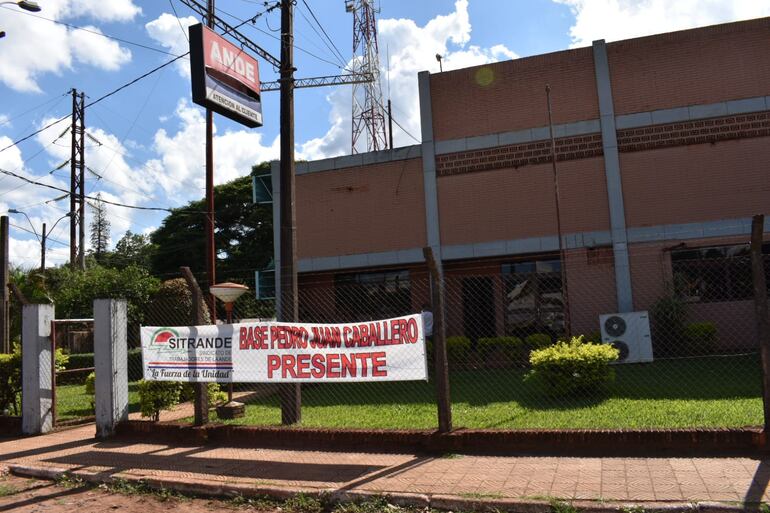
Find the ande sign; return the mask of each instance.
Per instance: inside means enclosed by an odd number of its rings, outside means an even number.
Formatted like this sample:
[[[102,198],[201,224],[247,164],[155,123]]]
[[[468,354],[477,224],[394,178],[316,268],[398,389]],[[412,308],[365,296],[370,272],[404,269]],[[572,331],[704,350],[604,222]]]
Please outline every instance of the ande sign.
[[[198,24],[189,27],[192,88],[192,96],[195,103],[210,109],[250,128],[263,126],[260,90],[258,62],[241,48],[234,45],[204,25]]]
[[[266,322],[188,327],[141,327],[144,378],[148,380],[211,382],[295,382],[427,380],[427,367],[422,319],[419,315],[362,323],[340,324],[315,324]]]

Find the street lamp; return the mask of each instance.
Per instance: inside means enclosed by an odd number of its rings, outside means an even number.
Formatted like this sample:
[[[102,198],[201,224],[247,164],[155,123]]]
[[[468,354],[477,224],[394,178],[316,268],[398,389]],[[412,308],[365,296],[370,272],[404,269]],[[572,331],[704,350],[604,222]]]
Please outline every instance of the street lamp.
[[[37,12],[41,11],[41,9],[37,2],[29,0],[21,0],[19,1],[4,1],[0,2],[0,6],[5,5],[16,5],[23,10],[31,12]],[[6,37],[6,32],[1,30],[0,31],[0,39]]]
[[[46,231],[46,223],[42,223],[42,237],[38,236],[33,224],[28,216],[25,212],[15,209],[9,209],[8,212],[12,214],[21,214],[26,217],[34,233],[40,242],[41,244],[41,271],[45,271],[46,242],[49,234],[53,232],[57,224],[63,219],[72,216],[72,212],[68,212],[58,219],[55,222],[50,231]]]
[[[226,312],[227,323],[232,325],[232,317],[233,303],[242,295],[249,290],[246,286],[239,284],[228,282],[212,285],[209,290],[211,294],[224,303]],[[228,385],[228,403],[217,408],[217,413],[220,418],[225,418],[229,419],[239,417],[245,415],[245,408],[243,404],[238,402],[233,402],[233,385],[231,381]]]
[[[19,1],[6,1],[0,2],[0,5],[13,4],[17,5],[22,9],[26,11],[33,12],[37,12],[41,11],[41,9],[37,2],[29,0],[23,0]]]

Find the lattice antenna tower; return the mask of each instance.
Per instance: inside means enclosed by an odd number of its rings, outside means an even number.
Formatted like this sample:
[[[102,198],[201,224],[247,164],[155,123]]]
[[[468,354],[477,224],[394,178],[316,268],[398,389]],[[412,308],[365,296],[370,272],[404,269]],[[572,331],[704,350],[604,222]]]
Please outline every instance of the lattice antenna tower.
[[[387,149],[386,117],[382,99],[377,32],[375,15],[377,11],[373,0],[345,0],[346,11],[353,14],[353,58],[350,72],[358,74],[370,74],[374,79],[370,82],[354,84],[352,94],[352,154],[360,153],[358,148],[362,147],[364,137],[366,141],[366,151],[377,151]]]

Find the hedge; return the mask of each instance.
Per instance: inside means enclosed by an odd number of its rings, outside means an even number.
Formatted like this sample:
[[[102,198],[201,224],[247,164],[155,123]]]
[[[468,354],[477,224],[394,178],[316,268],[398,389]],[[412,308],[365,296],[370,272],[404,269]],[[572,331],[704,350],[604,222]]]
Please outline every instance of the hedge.
[[[584,343],[582,337],[573,337],[569,342],[559,342],[552,346],[530,352],[530,362],[533,368],[528,377],[540,380],[551,395],[558,396],[583,395],[592,395],[602,390],[605,385],[614,380],[614,369],[609,365],[618,359],[619,351],[610,345],[604,344]]]

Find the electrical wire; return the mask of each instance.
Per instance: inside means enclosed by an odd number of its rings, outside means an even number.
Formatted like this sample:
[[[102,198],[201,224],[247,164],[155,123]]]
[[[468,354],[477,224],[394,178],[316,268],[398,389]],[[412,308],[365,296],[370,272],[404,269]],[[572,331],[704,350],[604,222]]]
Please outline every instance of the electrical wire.
[[[134,79],[127,83],[87,104],[83,108],[88,108],[100,102],[122,90],[145,78],[151,74],[163,68],[188,55],[189,52],[178,56],[158,66]],[[69,114],[53,121],[45,126],[24,137],[23,137],[0,149],[0,153],[16,145],[29,139],[51,127],[71,117]]]
[[[50,99],[29,109],[15,115],[9,118],[4,119],[0,124],[2,126],[9,124],[13,121],[23,116],[41,108],[46,105],[53,102],[61,99],[61,97],[65,96],[70,93],[66,92],[61,95]]]
[[[28,183],[67,193],[69,194],[69,190],[58,187],[33,180],[13,172],[0,168],[0,173],[15,177]],[[172,212],[174,209],[159,207],[151,207],[132,205],[101,199],[102,202],[115,206],[132,209],[148,211],[157,211]],[[96,200],[97,198],[90,196],[83,196],[87,199]],[[204,213],[206,212],[200,211],[199,213]]]
[[[168,0],[175,17],[182,32],[186,41],[189,43],[189,37],[187,31],[185,30],[177,13],[172,0]]]
[[[307,9],[314,20],[336,52],[336,53],[344,67],[344,64],[345,59],[339,49],[333,41],[329,36],[327,32],[316,16],[312,9],[306,1],[307,0],[302,0],[302,2]],[[300,12],[304,18],[304,16],[300,9]]]
[[[2,6],[6,10],[44,20],[60,25],[64,26],[73,30],[78,30],[86,32],[137,47],[172,56],[177,55],[159,48],[128,40],[83,27],[64,22],[22,10],[12,9],[8,7]]]
[[[9,222],[9,225],[15,228],[28,233],[32,234],[37,235],[35,232],[27,228],[17,225],[13,223]],[[68,246],[68,244],[56,239],[51,237],[48,235],[46,235],[45,240],[54,242],[64,246]]]

